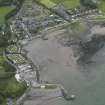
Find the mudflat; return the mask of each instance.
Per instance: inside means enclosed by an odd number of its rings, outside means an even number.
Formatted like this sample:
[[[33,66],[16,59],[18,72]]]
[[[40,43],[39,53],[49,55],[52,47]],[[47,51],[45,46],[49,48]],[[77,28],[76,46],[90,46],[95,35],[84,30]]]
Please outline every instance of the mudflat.
[[[85,105],[83,104],[92,105],[104,105],[104,100],[103,102],[105,95],[103,94],[104,88],[105,86],[104,86],[105,72],[104,67],[105,69],[105,60],[104,55],[105,57],[104,51],[105,53],[105,47],[104,47],[93,56],[92,59],[94,62],[94,63],[81,66],[75,61],[77,61],[77,57],[74,57],[74,51],[72,47],[64,46],[60,43],[59,42],[57,38],[58,37],[63,35],[67,33],[59,31],[58,31],[57,32],[49,33],[45,36],[48,40],[39,39],[35,39],[30,42],[29,43],[26,47],[25,45],[24,47],[28,52],[28,57],[32,60],[35,65],[40,65],[41,69],[41,79],[46,81],[51,81],[55,83],[59,83],[61,84],[67,89],[69,94],[71,94],[72,93],[77,95],[77,99],[75,101],[71,102],[66,102],[65,100],[61,99],[57,99],[56,101],[52,101],[48,102],[48,105]],[[96,31],[97,29],[95,28],[98,28],[98,30],[102,30],[100,26],[94,26],[90,31],[96,34],[100,31]],[[45,102],[45,105],[47,105],[47,102]],[[89,36],[91,34],[90,32]]]

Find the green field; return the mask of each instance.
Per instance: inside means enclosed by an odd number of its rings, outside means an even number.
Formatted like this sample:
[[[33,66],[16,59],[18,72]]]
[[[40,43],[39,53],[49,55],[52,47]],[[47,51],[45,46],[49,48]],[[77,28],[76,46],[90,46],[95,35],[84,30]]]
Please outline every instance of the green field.
[[[97,2],[99,9],[103,11],[104,13],[105,11],[105,1],[101,0],[97,1]]]
[[[80,6],[80,1],[78,0],[50,0],[57,4],[61,3],[68,9],[70,9]]]
[[[40,0],[40,2],[50,8],[53,8],[59,4],[63,4],[67,9],[72,9],[78,7],[82,6],[81,5],[80,0]],[[105,12],[105,1],[103,0],[97,0],[97,2],[98,8],[104,12]],[[88,1],[89,0],[87,0],[87,1]]]
[[[3,6],[5,7],[0,7],[0,24],[3,24],[5,22],[5,18],[6,14],[7,14],[12,10],[14,9],[14,6]]]
[[[49,7],[49,8],[53,8],[55,6],[59,4],[63,4],[67,9],[71,9],[77,7],[81,6],[80,5],[80,1],[78,0],[41,0],[41,4],[42,3]]]
[[[54,1],[48,0],[41,0],[41,3],[46,5],[47,7],[52,8],[57,5],[55,4],[57,3],[52,2]]]

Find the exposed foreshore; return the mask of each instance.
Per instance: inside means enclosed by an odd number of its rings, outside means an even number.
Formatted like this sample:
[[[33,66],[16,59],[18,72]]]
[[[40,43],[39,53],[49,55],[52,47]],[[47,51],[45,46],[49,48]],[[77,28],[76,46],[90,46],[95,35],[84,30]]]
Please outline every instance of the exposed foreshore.
[[[88,32],[90,33],[93,29],[93,33],[87,35],[90,37],[86,37],[86,43],[85,41],[83,35],[82,37],[80,31],[79,35],[77,31],[77,33],[72,33],[74,36],[74,34],[78,34],[80,37],[75,37],[68,36],[72,34],[68,32],[67,32],[66,28],[73,22],[69,23],[68,23],[57,16],[53,14],[40,19],[40,21],[33,19],[30,22],[30,19],[27,19],[16,18],[17,17],[23,15],[25,15],[21,13],[24,11],[18,13],[16,17],[15,16],[16,19],[10,20],[11,23],[10,26],[12,32],[17,34],[18,38],[17,45],[9,46],[10,47],[7,51],[6,55],[8,59],[17,69],[16,75],[15,76],[18,82],[25,82],[29,88],[26,93],[24,93],[22,97],[18,100],[16,104],[19,105],[23,104],[24,105],[30,105],[34,103],[36,105],[40,104],[45,103],[49,100],[51,100],[55,98],[63,98],[68,101],[68,100],[72,100],[75,99],[75,95],[68,96],[71,94],[71,90],[69,94],[68,93],[64,88],[64,87],[60,85],[58,85],[63,83],[61,78],[64,76],[67,78],[66,75],[74,78],[80,76],[80,74],[78,70],[80,70],[80,66],[78,62],[86,64],[88,64],[92,57],[93,56],[104,46],[104,35],[100,36],[99,37],[100,33],[96,32],[97,28],[98,27],[96,27]],[[35,32],[37,31],[29,29],[34,27],[38,27],[40,31],[36,33],[32,33]],[[77,52],[81,55],[74,56],[74,50],[75,48]],[[71,43],[71,40],[66,40],[65,35],[68,39],[70,38],[74,38],[73,43]],[[86,56],[86,51],[90,49],[94,50],[91,54],[91,50]],[[42,29],[39,28],[39,24],[43,23],[41,27]],[[13,51],[12,47],[16,48],[16,52]],[[72,21],[75,23],[79,19],[76,19]],[[101,27],[99,25],[98,29],[101,30],[100,32],[102,32]],[[52,29],[54,28],[53,32],[51,32],[51,28]],[[95,34],[98,34],[98,36],[94,37]],[[94,12],[98,14],[96,9]],[[99,42],[99,46],[95,43]],[[105,30],[105,29],[103,29],[103,34]],[[30,7],[29,5],[29,9],[30,11]],[[79,47],[79,51],[77,51],[78,49]],[[59,28],[60,26],[60,29],[56,29]],[[101,39],[99,40],[96,39]],[[93,46],[96,45],[95,47]],[[73,77],[72,76],[74,73]],[[83,40],[82,39],[83,36]]]
[[[52,35],[49,35],[49,32],[48,34],[47,32],[48,36],[46,34],[44,37],[48,39],[46,40],[44,40],[42,36],[41,38],[41,34],[40,37],[32,37],[34,38],[28,41],[27,42],[26,44],[22,45],[20,43],[21,50],[22,48],[21,52],[23,53],[22,55],[26,58],[27,62],[27,63],[23,65],[22,63],[22,65],[20,64],[21,65],[16,64],[17,68],[18,68],[17,70],[17,74],[22,75],[22,77],[20,77],[20,81],[23,81],[21,82],[25,81],[27,84],[27,85],[32,87],[33,89],[24,94],[17,102],[17,105],[20,105],[21,101],[24,105],[24,102],[28,102],[27,101],[28,99],[29,101],[28,101],[29,103],[32,98],[33,100],[32,96],[33,97],[42,97],[40,96],[34,96],[34,94],[31,96],[31,93],[29,92],[32,92],[34,89],[37,90],[36,92],[35,90],[35,93],[40,90],[42,93],[43,93],[43,89],[39,90],[41,89],[40,88],[44,83],[44,87],[45,85],[50,83],[49,81],[45,80],[41,79],[43,80],[37,79],[40,78],[36,76],[39,76],[39,73],[41,69],[42,69],[43,71],[43,67],[41,68],[41,66],[44,64],[40,64],[40,60],[39,62],[35,61],[35,62],[31,60],[33,59],[28,56],[27,58],[27,56],[29,52],[30,51],[26,50],[25,46],[28,46],[35,41],[37,42],[38,40],[41,41],[41,40],[46,41],[51,41],[51,39],[53,43],[55,39],[53,39],[53,36],[57,38],[56,35],[58,35],[58,36],[65,33],[65,30],[60,30],[52,33],[50,33]],[[56,98],[63,97],[63,95],[66,100],[71,100],[71,96],[69,97],[66,95],[64,95],[68,92],[64,92],[66,91],[61,89],[63,88],[58,88],[57,91],[59,93],[54,96],[52,93],[49,93],[51,97],[50,97],[51,99]],[[31,68],[31,72],[33,72],[33,76],[31,73],[30,75],[32,77],[28,78],[27,77],[29,76],[28,72],[29,74],[30,72],[29,68]],[[74,57],[73,60],[75,63],[74,64],[67,64],[69,65],[72,65],[72,66],[73,68],[73,66],[74,65],[75,68],[76,66],[76,60],[74,61]],[[46,101],[48,100],[47,96],[43,96],[47,98],[44,99],[44,101]],[[39,101],[36,101],[36,104],[41,103],[42,103],[41,101],[37,102]],[[97,34],[97,31],[92,32],[95,34]],[[54,62],[52,59],[49,59],[49,61]],[[100,47],[94,52],[94,53],[98,51]],[[27,74],[27,75],[28,76],[24,77],[26,74],[24,73],[28,73]],[[93,43],[95,42],[93,40],[95,40],[96,39],[93,39],[92,41]],[[89,50],[90,48],[92,46],[89,46]],[[45,94],[47,93],[44,90]],[[103,35],[102,35],[102,37],[105,37]],[[60,47],[58,44],[58,48]],[[71,51],[73,50],[69,48]],[[55,88],[53,92],[56,90]],[[30,99],[26,97],[30,97]],[[100,31],[103,33],[105,32]],[[38,89],[35,88],[39,88],[39,89],[38,91]],[[97,37],[96,37],[96,38],[100,39]],[[103,41],[104,39],[102,38],[102,39]],[[84,57],[86,57],[85,54]],[[24,70],[21,69],[24,68]],[[100,26],[99,28],[101,29]],[[72,51],[71,54],[73,53]],[[29,96],[27,95],[30,94]],[[94,28],[93,30],[95,30]],[[40,53],[39,51],[38,53]],[[88,58],[90,58],[89,56]],[[79,59],[81,59],[80,57]],[[28,66],[28,70],[27,68]],[[72,68],[70,68],[72,69],[74,69]],[[43,58],[42,59],[43,61]],[[26,71],[27,70],[29,71]],[[35,104],[35,101],[34,102]]]
[[[34,72],[36,73],[32,76],[31,80],[30,78],[29,80],[22,77],[23,78],[19,79],[23,81],[24,80],[30,88],[30,90],[23,95],[17,102],[17,105],[20,105],[20,103],[24,103],[23,104],[33,99],[34,99],[34,97],[35,97],[37,98],[38,96],[39,98],[40,100],[39,103],[37,99],[36,102],[33,102],[37,104],[36,105],[40,103],[44,103],[42,102],[46,103],[48,99],[49,100],[53,100],[55,98],[61,98],[59,97],[63,98],[68,101],[71,100],[73,100],[75,97],[76,96],[72,97],[72,95],[70,96],[69,97],[66,91],[63,87],[62,85],[56,84],[53,82],[47,80],[41,79],[40,74],[40,73],[43,68],[44,67],[40,67],[43,65],[40,65],[36,63],[35,63],[28,57],[27,56],[28,52],[24,47],[28,45],[29,42],[30,44],[30,40],[28,43],[23,46],[22,44],[21,48],[22,46],[22,52],[24,52],[24,56],[28,59],[27,60],[31,65],[33,72]],[[50,86],[51,86],[51,90],[50,87],[48,89],[48,90],[46,89],[48,88],[44,89],[45,86],[46,88],[46,86]],[[39,91],[43,94],[45,94],[43,97],[43,95],[41,96],[42,95],[39,96],[40,93],[37,92]],[[37,38],[33,38],[31,41],[37,40]],[[64,31],[60,31],[62,32],[57,32],[60,34]],[[48,91],[49,91],[48,95],[46,95],[46,93]],[[18,72],[19,71],[21,71],[21,67],[20,70],[18,68]],[[27,74],[23,73],[23,76]],[[22,72],[19,72],[19,76],[21,73]],[[38,94],[37,95],[35,96],[34,96],[36,93]],[[42,99],[40,97],[41,97],[44,98],[45,99]],[[56,86],[54,89],[53,86]],[[30,73],[30,71],[27,71],[28,72]],[[43,37],[40,38],[43,39]],[[33,92],[33,94],[30,93]],[[28,74],[27,77],[29,76]],[[38,39],[40,39],[39,37]],[[25,71],[26,72],[26,68]],[[34,92],[35,90],[35,94]]]
[[[59,30],[51,33],[51,32],[46,34],[44,38],[48,40],[44,40],[42,37],[31,40],[25,47],[24,45],[25,50],[27,50],[27,56],[31,59],[33,63],[39,65],[41,69],[40,73],[41,75],[41,79],[45,81],[49,80],[50,81],[56,82],[60,81],[61,76],[65,74],[66,76],[68,72],[69,76],[71,74],[69,73],[70,71],[72,75],[72,72],[76,75],[74,72],[78,72],[81,69],[80,66],[84,66],[85,64],[87,65],[92,63],[91,61],[94,56],[100,49],[104,47],[104,37],[105,37],[103,33],[104,33],[105,29],[104,27],[100,27],[103,25],[101,24],[96,23],[88,26],[92,27],[88,33],[88,35],[85,35],[82,41],[83,41],[85,47],[85,43],[86,43],[88,47],[87,48],[91,49],[92,45],[97,42],[97,40],[99,41],[98,45],[94,44],[97,45],[92,47],[94,48],[92,48],[94,52],[91,53],[91,50],[89,54],[92,56],[86,56],[86,52],[85,54],[83,49],[83,52],[81,48],[79,50],[78,56],[76,57],[74,57],[74,50],[72,47],[76,46],[75,45],[66,46],[61,43],[63,41],[61,40],[66,41],[64,36],[64,40],[62,36],[67,34],[68,35],[65,31],[66,30]],[[86,61],[85,61],[81,58],[83,57],[79,55],[80,52],[83,54],[84,54],[84,60],[86,57]],[[81,65],[78,64],[77,60],[79,60],[81,61]],[[82,45],[79,45],[79,43],[76,44],[80,47],[82,47]],[[78,39],[74,40],[76,41],[76,40],[78,41]],[[66,96],[64,93],[62,94]],[[68,97],[65,98],[69,99]],[[100,30],[104,30],[102,31],[100,31]],[[98,33],[99,31],[101,33]],[[89,45],[92,44],[91,46]],[[64,72],[66,71],[67,73]],[[59,41],[60,39],[60,43]],[[86,41],[88,42],[85,42]],[[88,43],[90,44],[87,44]]]

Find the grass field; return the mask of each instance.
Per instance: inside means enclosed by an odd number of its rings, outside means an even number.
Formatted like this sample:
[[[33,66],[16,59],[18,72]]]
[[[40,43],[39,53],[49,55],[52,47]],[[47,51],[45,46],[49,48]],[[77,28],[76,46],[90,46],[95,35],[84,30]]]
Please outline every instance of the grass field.
[[[41,0],[41,3],[46,5],[47,7],[52,8],[57,5],[55,4],[57,3],[52,2],[54,1],[48,0]]]
[[[80,6],[80,1],[78,0],[50,0],[57,4],[61,3],[68,9],[74,8]]]
[[[105,11],[105,1],[101,0],[99,1],[97,1],[97,2],[99,9],[103,11],[104,13]]]
[[[41,4],[42,3],[49,7],[50,8],[52,8],[57,5],[61,3],[62,4],[68,9],[70,9],[80,6],[80,4],[79,0],[41,0]]]
[[[3,6],[5,7],[0,7],[0,24],[3,24],[5,21],[5,15],[9,13],[10,11],[14,9],[14,6]]]
[[[81,3],[80,5],[80,0],[40,0],[40,2],[47,6],[47,7],[52,8],[58,5],[58,4],[62,4],[68,9],[72,9],[76,7],[80,7]],[[104,12],[105,12],[105,1],[101,0],[97,0],[97,2],[98,8]]]

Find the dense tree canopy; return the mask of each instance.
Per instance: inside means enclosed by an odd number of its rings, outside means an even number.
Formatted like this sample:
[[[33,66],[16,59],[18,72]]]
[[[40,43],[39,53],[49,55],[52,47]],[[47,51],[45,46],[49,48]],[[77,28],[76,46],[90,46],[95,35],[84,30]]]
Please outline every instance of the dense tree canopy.
[[[80,0],[81,4],[87,8],[89,9],[93,9],[97,8],[97,5],[95,1],[93,0]]]
[[[3,37],[0,33],[0,47],[5,47],[7,44],[8,40],[4,35]]]
[[[11,33],[8,29],[8,31],[3,34],[4,33],[0,33],[0,47],[4,47],[8,45],[9,44],[8,41],[9,41],[11,37]]]
[[[0,5],[8,5],[16,3],[16,0],[0,0]]]

